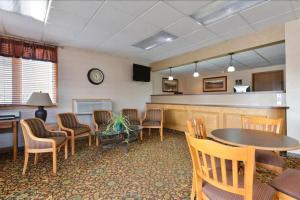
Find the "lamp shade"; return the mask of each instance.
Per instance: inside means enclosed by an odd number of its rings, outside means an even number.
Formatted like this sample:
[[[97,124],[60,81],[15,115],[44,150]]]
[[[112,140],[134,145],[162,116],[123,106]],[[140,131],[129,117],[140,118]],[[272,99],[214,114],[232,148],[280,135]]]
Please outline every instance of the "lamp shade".
[[[33,92],[30,97],[28,101],[27,100],[27,105],[38,106],[49,106],[53,105],[53,104],[50,97],[48,93],[37,92]]]

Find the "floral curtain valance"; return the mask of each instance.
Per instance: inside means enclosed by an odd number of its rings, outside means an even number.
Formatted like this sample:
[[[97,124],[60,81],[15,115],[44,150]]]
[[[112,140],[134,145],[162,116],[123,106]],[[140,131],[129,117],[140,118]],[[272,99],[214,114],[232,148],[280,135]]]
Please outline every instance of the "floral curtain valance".
[[[38,43],[25,41],[14,39],[0,37],[0,55],[3,56],[21,58],[36,60],[54,62],[52,63],[57,63],[57,47],[46,45],[40,44]]]

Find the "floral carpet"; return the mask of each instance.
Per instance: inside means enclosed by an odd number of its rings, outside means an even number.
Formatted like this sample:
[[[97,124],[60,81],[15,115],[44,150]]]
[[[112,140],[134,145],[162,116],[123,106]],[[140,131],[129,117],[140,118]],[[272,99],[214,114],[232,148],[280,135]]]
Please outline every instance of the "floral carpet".
[[[184,134],[165,130],[164,142],[160,142],[158,134],[153,132],[150,137],[146,133],[142,143],[136,143],[130,144],[128,153],[124,153],[124,149],[118,148],[102,150],[94,145],[89,148],[87,140],[79,141],[76,145],[76,153],[65,161],[63,151],[58,154],[58,171],[56,176],[52,176],[52,164],[50,154],[45,154],[40,156],[37,165],[33,165],[33,154],[29,161],[29,166],[25,176],[21,175],[23,164],[23,155],[21,151],[17,162],[12,162],[9,154],[0,154],[0,199],[72,199],[76,200],[85,199],[117,199],[124,200],[165,199],[189,199],[191,185],[192,169],[189,152],[186,143]],[[264,182],[269,182],[275,176],[267,171],[260,170],[256,178]],[[294,158],[287,158],[287,166],[300,169],[300,159]]]

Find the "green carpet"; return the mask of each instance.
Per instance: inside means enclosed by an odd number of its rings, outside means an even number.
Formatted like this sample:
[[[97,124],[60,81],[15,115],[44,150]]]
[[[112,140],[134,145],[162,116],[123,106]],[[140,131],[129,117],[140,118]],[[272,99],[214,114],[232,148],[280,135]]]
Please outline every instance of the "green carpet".
[[[88,147],[88,140],[79,141],[76,146],[76,154],[65,160],[63,151],[59,153],[58,164],[58,172],[57,176],[52,176],[52,167],[50,154],[45,154],[41,156],[37,165],[33,165],[33,154],[29,162],[29,167],[25,176],[21,175],[23,164],[23,156],[21,152],[16,163],[11,161],[11,155],[0,154],[0,199],[91,199],[138,199],[189,199],[191,184],[191,163],[189,153],[183,133],[171,133],[171,131],[166,131],[164,141],[160,142],[159,137],[157,132],[153,132],[151,136],[144,134],[145,138],[141,144],[131,144],[127,155],[121,148],[110,149],[103,151],[97,146]],[[267,182],[275,176],[266,171],[262,171],[256,176],[260,181]],[[292,158],[287,158],[287,166],[300,169],[300,159]]]

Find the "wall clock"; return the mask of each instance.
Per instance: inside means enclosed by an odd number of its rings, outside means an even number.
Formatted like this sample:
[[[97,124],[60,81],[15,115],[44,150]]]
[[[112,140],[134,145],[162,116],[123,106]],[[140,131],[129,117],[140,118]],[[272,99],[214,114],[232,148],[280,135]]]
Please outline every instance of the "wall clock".
[[[93,68],[89,70],[87,75],[88,79],[92,84],[97,85],[101,84],[104,80],[104,74],[100,69],[96,68]]]

